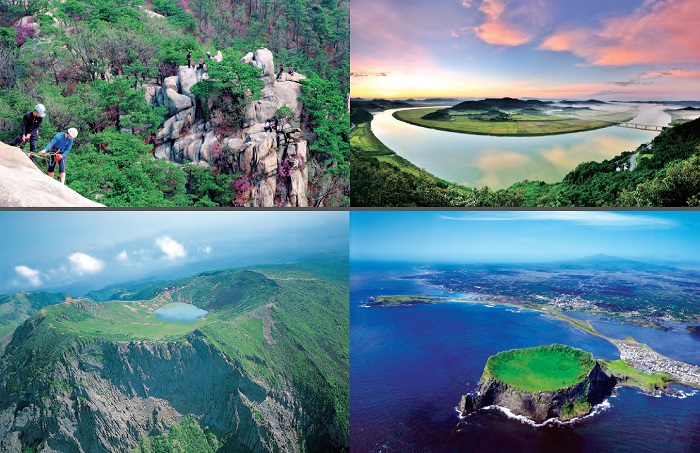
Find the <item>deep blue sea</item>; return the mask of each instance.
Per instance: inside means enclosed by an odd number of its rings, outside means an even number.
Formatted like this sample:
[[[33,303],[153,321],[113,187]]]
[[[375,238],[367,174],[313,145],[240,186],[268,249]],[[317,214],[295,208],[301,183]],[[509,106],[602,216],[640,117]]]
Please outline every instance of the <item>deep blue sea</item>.
[[[395,277],[421,271],[392,263],[384,265],[353,263],[351,273],[351,452],[358,452],[655,452],[700,452],[700,394],[683,398],[667,396],[652,397],[630,388],[619,389],[595,415],[570,424],[535,427],[508,416],[497,410],[480,411],[463,419],[460,433],[451,433],[460,420],[455,408],[463,394],[474,390],[489,356],[502,350],[556,343],[568,344],[591,352],[598,358],[619,358],[617,350],[607,341],[581,331],[566,323],[535,312],[504,306],[463,303],[446,303],[407,307],[381,307],[363,308],[362,304],[372,295],[405,294],[445,295],[438,289]],[[654,348],[661,344],[668,349],[673,345],[687,349],[670,355],[680,360],[698,357],[700,341],[690,336],[681,340],[670,336],[678,333],[655,330],[640,340]],[[613,336],[626,336],[627,325]]]

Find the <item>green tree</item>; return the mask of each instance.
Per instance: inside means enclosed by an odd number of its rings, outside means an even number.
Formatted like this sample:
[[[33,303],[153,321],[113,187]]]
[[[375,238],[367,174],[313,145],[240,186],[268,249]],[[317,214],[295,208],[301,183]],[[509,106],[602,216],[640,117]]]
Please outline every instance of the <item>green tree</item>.
[[[245,116],[245,109],[248,103],[261,97],[261,89],[265,86],[260,77],[260,70],[249,65],[240,63],[228,55],[221,63],[209,59],[207,70],[209,78],[199,82],[192,87],[191,92],[201,99],[210,99],[212,103],[207,107],[221,111],[224,123],[236,129]]]
[[[124,127],[130,128],[132,132],[143,131],[154,133],[162,122],[164,112],[164,108],[160,107],[155,109],[146,104],[144,88],[132,89],[130,81],[125,77],[117,77],[111,82],[100,80],[95,81],[94,87],[100,97],[101,107],[108,125],[113,126],[118,130]]]
[[[341,173],[348,176],[350,172],[349,161],[349,134],[350,122],[346,107],[344,94],[335,87],[333,83],[322,79],[314,74],[312,74],[302,82],[302,102],[304,106],[304,116],[307,126],[314,132],[310,146],[311,151],[323,155],[322,160],[328,160],[328,171],[332,173]]]
[[[67,182],[69,186],[86,197],[109,206],[167,206],[190,205],[189,199],[185,194],[186,176],[180,169],[169,163],[154,159],[150,154],[151,147],[142,143],[141,137],[128,133],[118,132],[111,127],[104,131],[93,135],[90,142],[84,147],[69,155]]]

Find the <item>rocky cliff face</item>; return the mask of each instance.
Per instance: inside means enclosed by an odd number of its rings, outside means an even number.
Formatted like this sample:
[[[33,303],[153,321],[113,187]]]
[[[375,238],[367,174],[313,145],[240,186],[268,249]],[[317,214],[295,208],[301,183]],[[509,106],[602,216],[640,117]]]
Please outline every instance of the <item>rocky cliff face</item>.
[[[604,401],[612,392],[616,384],[616,379],[604,373],[597,362],[587,377],[576,385],[553,391],[533,392],[526,392],[513,387],[485,373],[480,380],[475,394],[463,395],[459,408],[463,416],[482,408],[495,405],[507,408],[515,414],[524,416],[538,423],[553,418],[567,419],[573,416],[581,416],[589,413],[592,407]],[[571,406],[576,403],[587,403],[587,411],[575,411]],[[578,407],[586,407],[584,404]]]
[[[266,388],[249,377],[197,331],[180,341],[116,343],[110,342],[74,342],[60,358],[49,376],[40,373],[19,392],[8,392],[7,385],[15,370],[14,353],[31,334],[38,320],[33,318],[17,330],[2,362],[3,385],[0,389],[0,452],[22,452],[26,446],[40,447],[42,452],[124,452],[137,448],[140,436],[162,433],[186,414],[193,414],[218,435],[235,432],[235,439],[230,445],[237,451],[299,451],[302,444],[298,436],[308,420],[290,393]]]
[[[213,121],[204,121],[198,113],[195,96],[191,92],[191,87],[200,79],[208,77],[206,73],[198,73],[195,69],[184,66],[179,67],[178,75],[166,78],[161,86],[146,85],[146,102],[168,108],[168,117],[157,134],[155,156],[177,163],[182,163],[187,160],[202,166],[211,166],[225,152],[225,163],[235,172],[241,172],[244,179],[250,183],[244,198],[251,200],[247,204],[260,207],[269,207],[277,205],[300,207],[307,206],[306,192],[308,183],[307,156],[307,143],[298,131],[292,131],[291,126],[280,125],[278,132],[265,132],[264,125],[266,120],[274,117],[278,109],[285,106],[291,109],[298,120],[302,106],[299,100],[303,75],[296,73],[292,75],[285,73],[277,80],[272,53],[267,48],[248,53],[240,61],[261,69],[265,86],[262,90],[262,98],[251,103],[248,108],[244,125],[240,135],[226,136],[216,132],[217,124]],[[188,117],[192,117],[192,123],[188,125]]]
[[[0,207],[99,207],[104,206],[82,196],[68,187],[42,173],[23,151],[18,148],[10,146],[0,142],[0,187]]]

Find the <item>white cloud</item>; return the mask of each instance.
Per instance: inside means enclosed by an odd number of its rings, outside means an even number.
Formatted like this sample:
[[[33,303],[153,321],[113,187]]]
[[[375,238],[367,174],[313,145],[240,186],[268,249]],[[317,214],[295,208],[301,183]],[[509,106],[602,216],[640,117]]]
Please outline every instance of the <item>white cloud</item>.
[[[30,268],[24,265],[18,265],[20,266],[15,266],[15,270],[17,274],[29,282],[33,286],[37,286],[41,285],[42,281],[41,280],[39,271]]]
[[[120,261],[127,261],[129,258],[128,254],[126,250],[121,251],[116,257],[117,260]]]
[[[81,252],[76,252],[69,256],[68,258],[70,262],[72,272],[78,275],[93,274],[101,272],[104,267],[104,263],[100,260],[96,258]]]
[[[647,215],[631,215],[613,212],[589,211],[558,211],[540,212],[526,211],[524,212],[510,212],[482,214],[459,216],[442,215],[441,218],[446,220],[469,221],[561,221],[593,226],[620,227],[670,227],[675,226],[675,221]]]
[[[182,258],[186,256],[186,252],[183,245],[179,243],[173,239],[167,236],[163,236],[156,239],[155,243],[158,248],[165,254],[167,259],[174,260],[178,258]]]
[[[211,254],[212,249],[211,246],[207,245],[205,246],[200,248],[199,251],[202,253],[207,255]]]

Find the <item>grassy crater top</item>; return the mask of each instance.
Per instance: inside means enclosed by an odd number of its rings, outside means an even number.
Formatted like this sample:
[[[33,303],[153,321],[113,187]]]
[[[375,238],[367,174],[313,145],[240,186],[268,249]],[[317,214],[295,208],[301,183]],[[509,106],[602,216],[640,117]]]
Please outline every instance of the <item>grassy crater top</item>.
[[[568,387],[579,383],[589,375],[596,362],[591,353],[565,345],[553,344],[554,345],[504,351],[490,357],[487,362],[485,372],[514,388],[529,392],[551,391]]]

